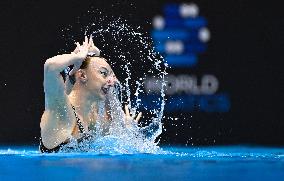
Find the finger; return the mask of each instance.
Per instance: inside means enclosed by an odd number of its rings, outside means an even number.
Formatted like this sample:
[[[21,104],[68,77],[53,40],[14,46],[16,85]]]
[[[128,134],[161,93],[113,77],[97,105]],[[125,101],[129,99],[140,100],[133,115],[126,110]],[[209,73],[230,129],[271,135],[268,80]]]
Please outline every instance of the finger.
[[[89,42],[90,46],[94,46],[93,37],[91,34]]]
[[[142,112],[140,112],[137,116],[135,120],[136,123],[139,121],[142,116]]]
[[[131,120],[135,120],[136,115],[132,115],[131,118]]]
[[[76,48],[79,48],[81,46],[79,42],[74,43],[76,44]]]
[[[84,47],[86,43],[86,37],[85,35],[82,45],[82,47]]]
[[[125,105],[125,112],[126,116],[130,116],[128,105]]]
[[[86,42],[86,40],[80,48],[80,51],[86,53],[87,53],[89,48],[88,49],[88,44]]]
[[[77,42],[75,43],[76,47],[73,52],[76,53],[80,52],[79,51],[80,44]]]
[[[92,47],[92,36],[91,34],[88,40],[88,48]]]
[[[89,37],[85,36],[85,41],[84,42],[85,44],[83,45],[88,46],[88,38]]]

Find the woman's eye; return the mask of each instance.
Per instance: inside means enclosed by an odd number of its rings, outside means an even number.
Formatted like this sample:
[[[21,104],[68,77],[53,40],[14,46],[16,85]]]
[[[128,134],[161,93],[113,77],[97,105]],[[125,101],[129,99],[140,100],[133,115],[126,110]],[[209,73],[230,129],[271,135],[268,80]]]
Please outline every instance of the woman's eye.
[[[107,72],[102,71],[100,72],[103,76],[107,76]]]

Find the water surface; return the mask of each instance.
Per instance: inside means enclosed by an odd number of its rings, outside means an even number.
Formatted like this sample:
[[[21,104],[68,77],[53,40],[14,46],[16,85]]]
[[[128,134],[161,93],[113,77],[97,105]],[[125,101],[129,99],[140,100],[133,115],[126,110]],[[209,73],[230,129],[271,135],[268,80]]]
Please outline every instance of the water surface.
[[[66,153],[42,154],[38,152],[37,147],[19,146],[2,146],[0,149],[0,180],[225,180],[282,180],[284,177],[284,148],[249,147],[245,146],[205,147],[188,147],[184,148],[178,147],[164,147],[162,154],[108,154],[86,153]]]

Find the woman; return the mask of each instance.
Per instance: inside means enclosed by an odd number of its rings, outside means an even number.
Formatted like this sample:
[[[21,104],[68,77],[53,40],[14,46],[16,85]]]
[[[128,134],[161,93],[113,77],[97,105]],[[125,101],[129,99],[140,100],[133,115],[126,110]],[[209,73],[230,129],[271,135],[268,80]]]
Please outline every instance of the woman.
[[[86,138],[88,138],[87,133],[93,129],[98,117],[98,107],[101,102],[104,102],[106,108],[103,117],[103,121],[107,123],[111,121],[107,107],[107,95],[111,87],[113,87],[117,80],[110,66],[103,57],[99,57],[100,53],[99,49],[94,44],[91,36],[89,40],[86,36],[83,44],[76,43],[77,47],[71,54],[64,54],[47,59],[44,65],[44,81],[45,103],[45,110],[42,116],[40,125],[41,129],[41,135],[40,150],[43,152],[56,152],[72,138],[79,140]],[[125,124],[127,128],[133,121],[137,123],[141,116],[140,112],[134,121],[134,116],[130,116],[127,106],[125,108]],[[64,79],[61,75],[64,69],[67,75]],[[73,64],[73,68],[68,74],[68,67]]]

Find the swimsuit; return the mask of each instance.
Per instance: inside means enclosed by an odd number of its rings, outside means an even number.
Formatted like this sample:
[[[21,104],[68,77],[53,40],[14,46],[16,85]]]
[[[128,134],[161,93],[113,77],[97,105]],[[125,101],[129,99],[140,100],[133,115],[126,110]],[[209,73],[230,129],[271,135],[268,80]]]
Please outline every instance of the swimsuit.
[[[40,144],[39,148],[42,153],[51,153],[58,152],[62,147],[70,142],[70,140],[68,139],[60,144],[54,148],[50,149],[47,148],[43,145],[42,138],[40,138]],[[73,111],[75,115],[76,119],[77,127],[78,125],[79,131],[80,133],[84,135],[80,138],[76,140],[79,142],[81,142],[81,141],[91,137],[92,136],[86,133],[82,124],[79,117],[77,115],[75,111],[75,108],[72,104]]]

